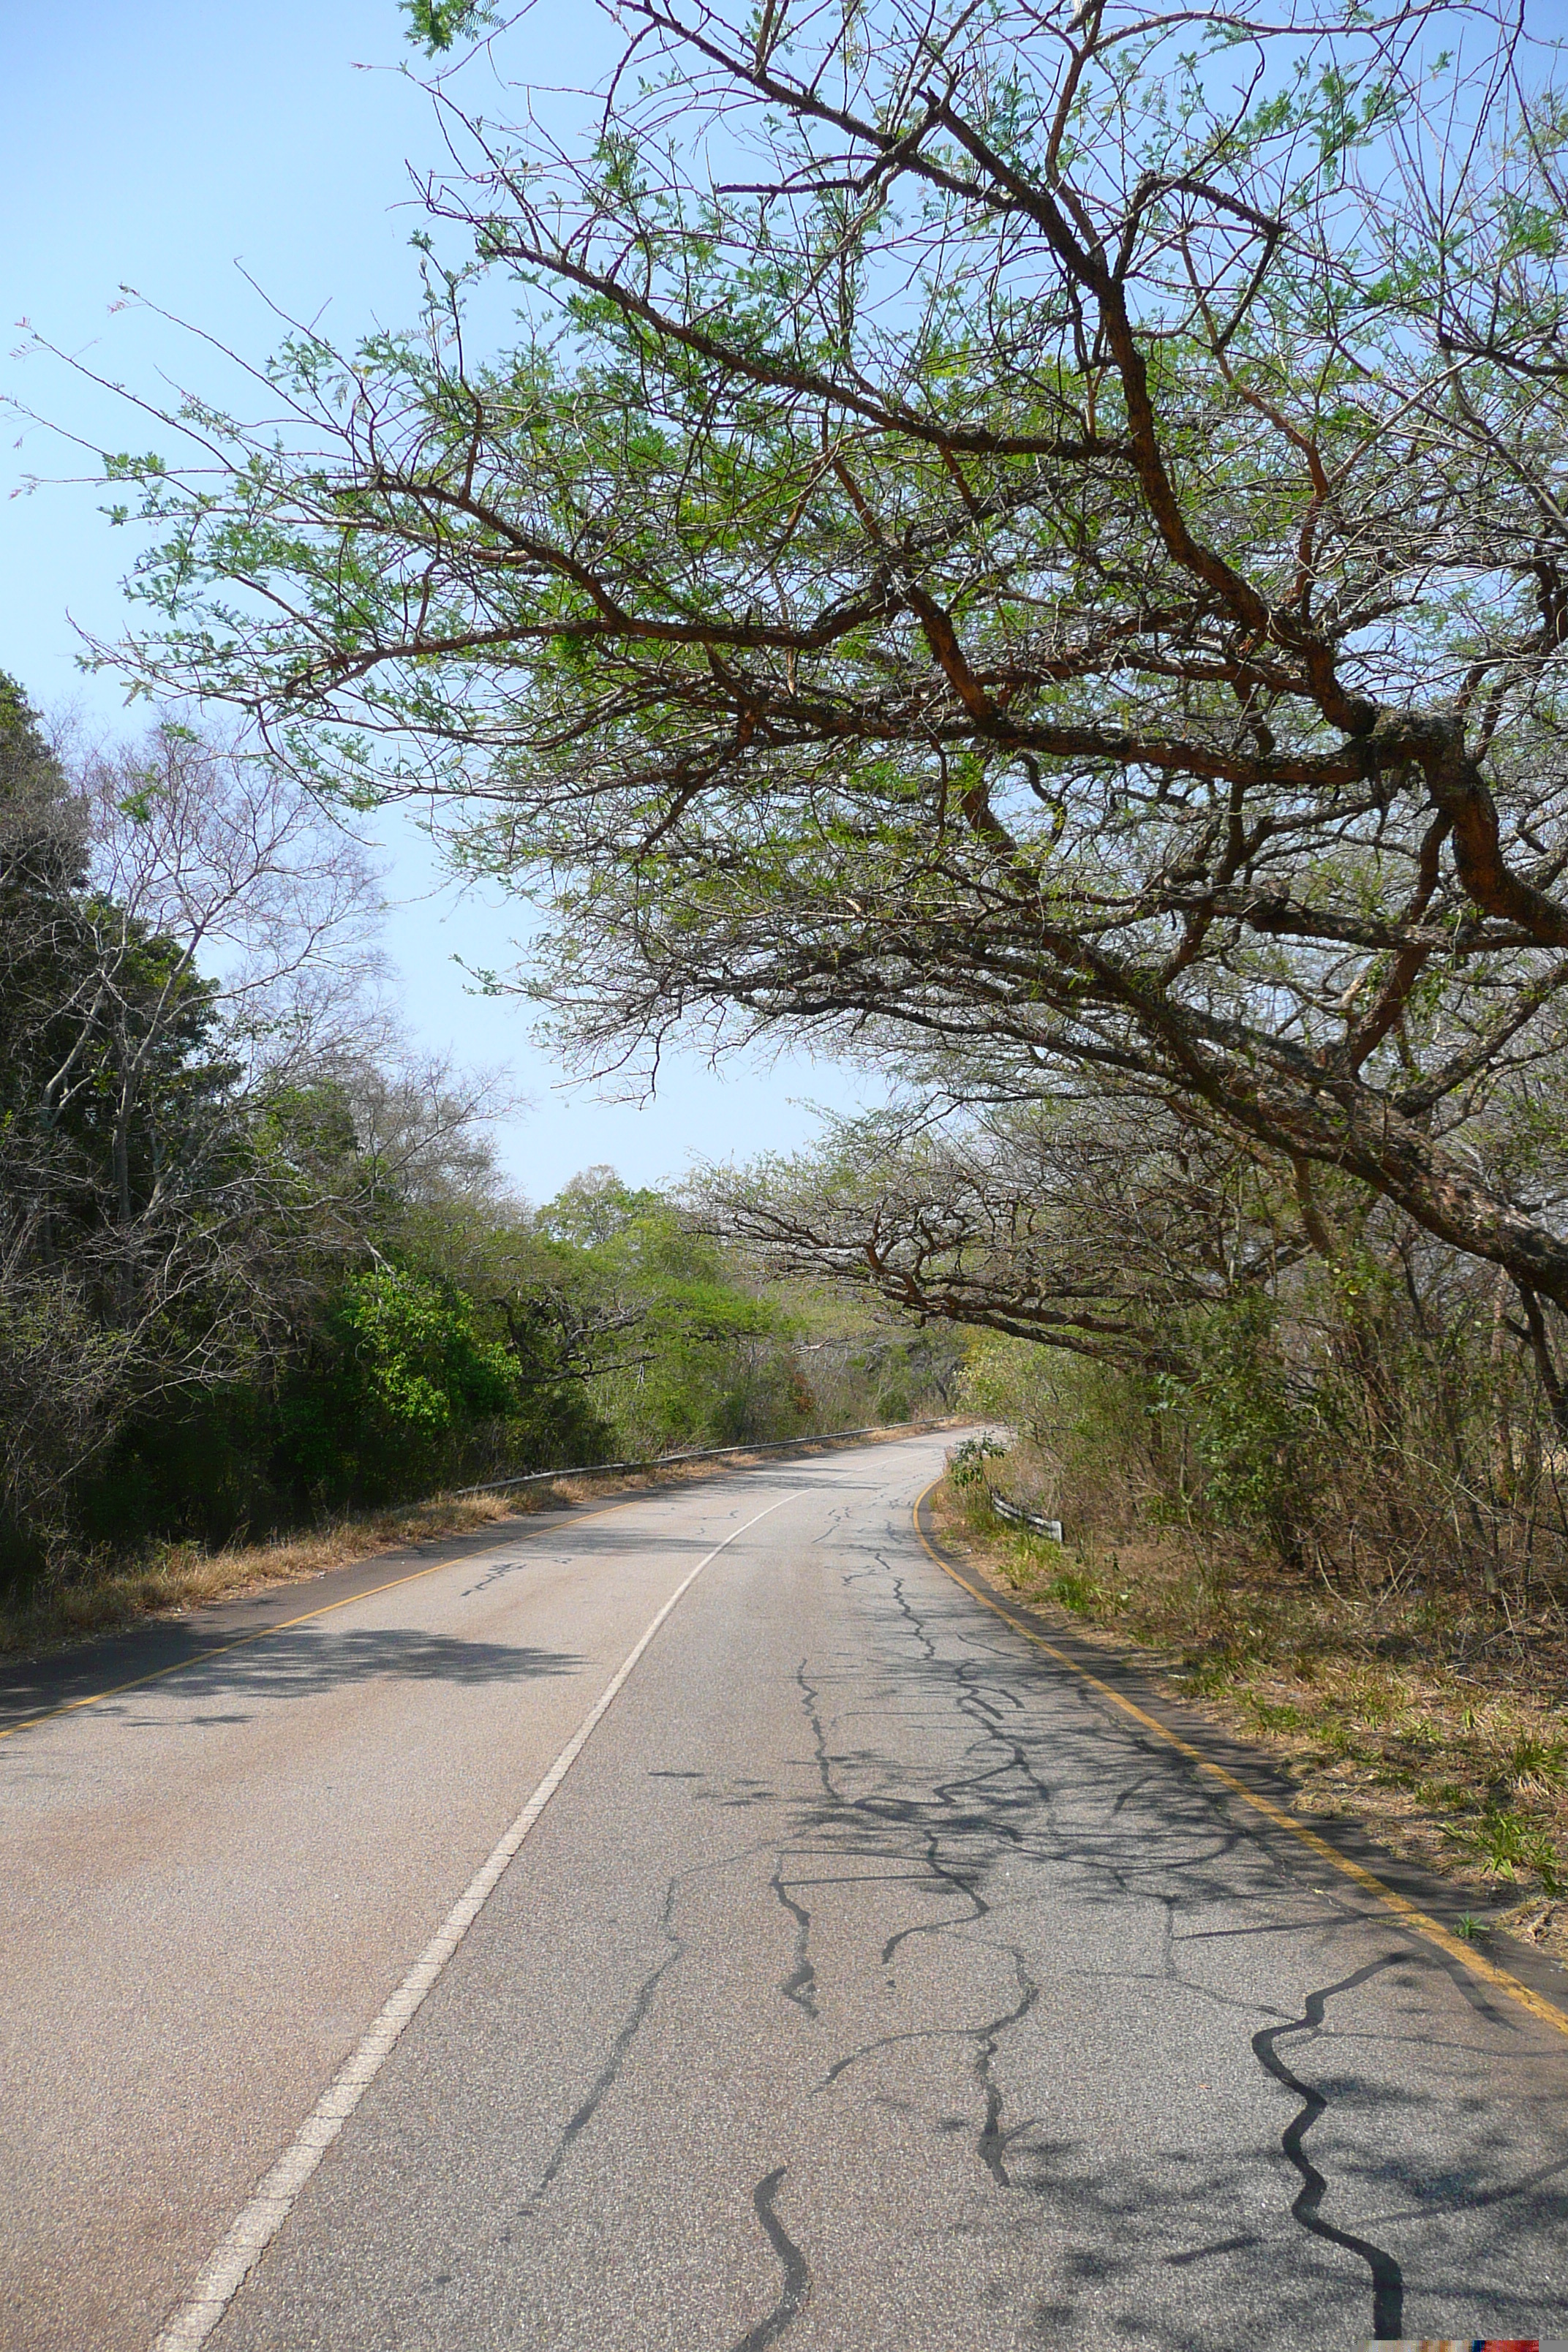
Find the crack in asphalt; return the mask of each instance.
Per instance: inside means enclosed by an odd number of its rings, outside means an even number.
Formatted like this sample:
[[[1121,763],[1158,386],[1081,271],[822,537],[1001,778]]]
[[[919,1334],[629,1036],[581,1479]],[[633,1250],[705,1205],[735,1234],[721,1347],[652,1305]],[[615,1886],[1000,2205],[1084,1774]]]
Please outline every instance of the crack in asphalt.
[[[1260,2008],[1284,2020],[1284,2013],[1259,2000],[1255,1995],[1237,1996],[1189,1978],[1177,1964],[1175,1954],[1177,1944],[1205,1939],[1197,1935],[1177,1936],[1175,1930],[1176,1914],[1183,1899],[1180,1893],[1146,1889],[1138,1899],[1158,1903],[1163,1910],[1159,1974],[1145,1969],[1079,1971],[1084,1976],[1109,1982],[1157,1984],[1176,1993],[1195,1997],[1220,2011],[1256,2015]]]
[[[930,1829],[922,1832],[925,1852],[920,1856],[935,1879],[950,1886],[972,1905],[969,1921],[941,1920],[912,1924],[890,1936],[881,1948],[880,1958],[884,1969],[905,1942],[916,1937],[948,1933],[955,1927],[976,1924],[990,1914],[992,1906],[973,1885],[974,1873],[944,1864],[939,1857],[940,1832]]]
[[[772,2313],[733,2345],[732,2352],[763,2352],[787,2330],[805,2307],[810,2290],[809,2271],[804,2255],[783,2227],[774,2210],[774,2200],[788,2168],[780,2166],[759,2181],[752,2192],[752,2201],[759,2221],[779,2260],[784,2274],[783,2290]]]
[[[1009,1850],[1020,1859],[1061,1856],[1065,1846],[1053,1791],[1004,1713],[1024,1714],[1017,1693],[1004,1689],[1005,1664],[974,1657],[955,1664],[942,1657],[924,1617],[891,1561],[877,1557],[891,1601],[924,1663],[948,1669],[954,1704],[978,1735],[964,1759],[972,1768],[932,1783],[924,1805],[879,1795],[855,1798],[839,1785],[827,1734],[823,1719],[820,1686],[803,1660],[796,1675],[813,1731],[816,1769],[824,1795],[835,1808],[850,1808],[875,1829],[915,1831],[927,1871],[967,1903],[969,1918],[911,1923],[887,1937],[880,1955],[885,1967],[911,1937],[963,1936],[1010,1958],[1020,1994],[1014,2007],[981,2026],[930,2028],[877,2037],[835,2061],[818,2088],[824,2091],[865,2060],[889,2048],[957,2036],[971,2041],[984,2113],[973,2143],[977,2157],[999,2189],[1037,2191],[1042,2184],[1014,2179],[1007,2149],[1034,2128],[1028,2122],[1005,2127],[1005,2095],[997,2063],[1002,2039],[1036,2005],[1040,1994],[1017,1946],[972,1931],[994,1908],[982,1888],[987,1866]],[[1301,2101],[1301,2111],[1281,2137],[1283,2151],[1301,2178],[1291,2217],[1301,2229],[1358,2255],[1373,2275],[1374,2332],[1397,2337],[1403,2315],[1403,2275],[1390,2252],[1325,2221],[1320,2210],[1328,2185],[1304,2151],[1304,2137],[1329,2103],[1291,2074],[1275,2049],[1280,2037],[1319,2027],[1326,2002],[1389,1964],[1384,1960],[1308,1999],[1305,2017],[1263,2026],[1252,2040],[1260,2064]],[[1157,1979],[1176,1990],[1199,1992],[1216,2007],[1258,2010],[1188,1978],[1180,1964],[1178,1920],[1194,1890],[1157,1884],[1169,1866],[1158,1854],[1132,1865],[1080,1832],[1071,1840],[1079,1859],[1121,1897],[1157,1903],[1162,1916]],[[1198,1832],[1202,1852],[1184,1855],[1183,1877],[1218,1866],[1247,1843],[1240,1826],[1221,1819],[1195,1790],[1187,1828]],[[1119,1827],[1151,1792],[1166,1789],[1160,1759],[1148,1752],[1132,1785],[1116,1791],[1113,1818]],[[1178,2266],[1241,2251],[1254,2240],[1249,2232],[1172,2257]],[[950,1841],[984,1832],[990,1851],[982,1864],[953,1857]]]
[[[813,1732],[816,1769],[825,1796],[833,1804],[841,1804],[846,1801],[833,1784],[824,1727],[820,1717],[820,1692],[806,1677],[806,1661],[803,1659],[796,1670],[795,1679],[803,1694],[803,1706]]]
[[[1398,2340],[1403,2335],[1404,2281],[1400,2265],[1390,2252],[1323,2220],[1319,2210],[1329,2184],[1303,2150],[1305,2135],[1328,2109],[1328,2098],[1296,2077],[1279,2056],[1275,2045],[1283,2035],[1322,2029],[1328,2000],[1364,1983],[1388,1967],[1404,1963],[1408,1956],[1399,1951],[1383,1957],[1331,1985],[1307,1994],[1303,2017],[1258,2031],[1251,2044],[1264,2070],[1303,2102],[1300,2111],[1280,2137],[1283,2151],[1303,2183],[1291,2207],[1291,2217],[1305,2230],[1357,2255],[1368,2267],[1373,2282],[1373,2334],[1375,2338]]]
[[[432,2248],[472,2244],[477,2209],[488,2237],[458,2284],[495,2323],[449,2323],[452,2341],[637,2344],[661,2324],[689,2341],[719,2290],[718,2352],[783,2352],[796,2324],[813,2342],[1134,2342],[1162,2352],[1230,2352],[1265,2340],[1355,2336],[1372,2287],[1373,2332],[1396,2338],[1418,2305],[1511,2319],[1552,2271],[1553,2230],[1568,2224],[1558,2162],[1486,2116],[1482,2063],[1497,2037],[1458,2035],[1454,2063],[1407,2058],[1404,2040],[1440,2051],[1443,2017],[1402,1996],[1394,1933],[1286,1866],[1189,1772],[1063,1675],[975,1631],[967,1604],[914,1562],[902,1527],[852,1534],[834,1513],[832,1558],[808,1559],[809,1582],[758,1602],[756,1640],[725,1634],[680,1706],[649,1693],[631,1754],[602,1747],[604,1872],[582,1882],[616,1927],[562,2002],[562,2031],[538,2031],[562,1969],[521,1908],[511,2083],[492,2131],[488,2078],[471,2116],[437,2115],[452,2180],[408,2178],[409,2237],[419,2253],[418,2199],[433,2210]],[[645,1766],[690,1736],[708,1769]],[[735,1669],[756,1657],[767,1688],[754,1700]],[[718,1807],[757,1807],[741,1825]]]
[[[975,2029],[935,2026],[925,2028],[913,2028],[874,2038],[837,2060],[829,2066],[816,2088],[818,2093],[832,2086],[847,2073],[868,2058],[881,2051],[916,2042],[970,2038]]]
[[[992,1906],[978,1889],[979,1870],[943,1859],[943,1839],[984,1833],[1022,1849],[1026,1832],[997,1816],[997,1802],[1020,1804],[1050,1816],[1052,1793],[1016,1739],[1002,1730],[997,1709],[973,1685],[978,1662],[962,1663],[952,1672],[959,1689],[957,1704],[984,1746],[1004,1750],[999,1763],[974,1757],[975,1769],[932,1785],[931,1796],[950,1817],[946,1822],[920,1821],[927,1807],[884,1798],[847,1796],[833,1780],[833,1759],[821,1718],[820,1693],[803,1659],[795,1674],[812,1729],[818,1778],[827,1800],[876,1823],[918,1830],[923,1850],[920,1857],[934,1880],[961,1895],[970,1907],[969,1919],[915,1923],[886,1939],[879,1957],[885,1968],[909,1938],[973,1927],[991,1915]],[[1005,2158],[1008,2141],[1029,2125],[1003,2129],[1005,2095],[993,2072],[1002,2036],[1034,2008],[1040,1992],[1017,1946],[987,1937],[984,1947],[1011,1961],[1020,1994],[1014,2007],[977,2025],[932,2029],[877,2038],[833,2063],[818,2089],[826,2089],[875,2052],[915,2041],[957,2038],[974,2042],[974,2074],[983,2095],[984,2116],[975,2139],[976,2156],[999,2188],[1014,2188]],[[879,1553],[873,1559],[883,1571],[909,1633],[918,1642],[928,1664],[944,1664],[902,1578]],[[1016,1773],[1026,1782],[1023,1791],[1011,1800],[991,1785]],[[981,1810],[974,1810],[974,1791],[985,1791]],[[959,1811],[967,1791],[972,1810]],[[1022,1703],[1006,1694],[1016,1709]]]
[[[816,1767],[825,1797],[833,1808],[854,1811],[874,1824],[887,1824],[896,1828],[913,1827],[922,1808],[908,1801],[849,1797],[836,1786],[832,1775],[833,1757],[828,1749],[820,1710],[820,1690],[807,1676],[806,1661],[801,1660],[795,1677],[803,1694],[803,1708],[812,1727]],[[986,1916],[991,1907],[972,1884],[974,1874],[949,1866],[939,1859],[940,1831],[928,1827],[922,1831],[925,1851],[921,1857],[934,1877],[950,1885],[971,1905],[970,1925]],[[901,1942],[913,1934],[931,1931],[931,1922],[922,1927],[912,1927],[898,1932],[884,1947],[880,1957],[885,1967]],[[946,1927],[955,1923],[937,1922],[935,1927]]]
[[[1331,2103],[1286,2065],[1279,2045],[1322,2027],[1328,2003],[1408,1955],[1391,1954],[1307,1998],[1300,2018],[1187,1976],[1180,1946],[1216,1932],[1181,1928],[1208,1894],[1233,1894],[1218,1872],[1250,1840],[1196,1789],[1181,1801],[1149,1742],[1123,1741],[1132,1775],[1085,1811],[1085,1790],[1070,1774],[1058,1787],[1040,1768],[1040,1734],[1011,1661],[966,1640],[967,1657],[949,1655],[891,1552],[880,1544],[841,1582],[886,1607],[887,1667],[868,1686],[860,1660],[801,1658],[794,1674],[810,1733],[816,1791],[784,1839],[749,1850],[771,1857],[770,1895],[793,1923],[789,1962],[776,1992],[817,2026],[825,2021],[812,1948],[821,1907],[803,1898],[801,1849],[865,1857],[869,1889],[897,1866],[939,1898],[956,1897],[961,1912],[897,1927],[879,1948],[885,1969],[910,1939],[936,1937],[975,1948],[1011,1969],[1017,1992],[1010,2004],[978,2023],[936,2021],[877,2036],[832,2060],[812,2095],[820,2095],[868,2059],[901,2046],[945,2042],[969,2048],[981,2115],[941,2126],[960,2132],[993,2185],[1014,2198],[1060,2195],[1066,2182],[1032,2173],[1071,2143],[1042,2140],[1039,2118],[1008,2122],[1005,2043],[1042,1999],[1022,1947],[997,1932],[1013,1900],[1003,1864],[1070,1864],[1105,1900],[1156,1905],[1160,1926],[1153,1967],[1105,1973],[1199,1996],[1206,2006],[1272,2020],[1251,2036],[1257,2062],[1300,2103],[1279,2144],[1300,2181],[1289,2213],[1298,2229],[1354,2255],[1372,2275],[1374,2332],[1396,2338],[1403,2320],[1404,2274],[1391,2252],[1323,2218],[1328,2182],[1305,2151],[1306,2137]],[[963,1718],[955,1763],[942,1779],[873,1732],[861,1740],[858,1717],[899,1717],[900,1662],[934,1672],[947,1692],[935,1715]],[[662,1979],[685,1951],[673,1923],[679,1880],[667,1889],[662,1925],[671,1946],[644,1979],[599,2074],[565,2128],[524,2212],[542,2200],[613,2084],[649,2011]],[[807,2300],[809,2268],[775,2210],[786,2167],[771,2170],[751,2192],[758,2221],[783,2269],[783,2286],[775,2307],[732,2347],[732,2352],[763,2352],[792,2326]],[[1175,2271],[1242,2253],[1263,2241],[1252,2231],[1205,2239],[1200,2220],[1184,2250],[1147,2253]],[[1098,1732],[1091,1707],[1081,1705],[1087,1729]],[[1137,1815],[1149,1806],[1151,1840]],[[1269,1874],[1289,1877],[1264,1853]]]
[[[770,1883],[782,1906],[793,1916],[796,1924],[794,1948],[794,1969],[780,1983],[781,1996],[795,2004],[813,2021],[820,2021],[815,1995],[816,1971],[809,1956],[811,1916],[809,1909],[797,1902],[785,1887],[783,1878],[784,1855],[776,1854],[774,1868]]]
[[[940,1664],[935,1646],[925,1629],[923,1621],[909,1602],[904,1588],[905,1579],[891,1569],[890,1563],[878,1556],[878,1565],[883,1567],[889,1575],[893,1597],[924,1651],[928,1663]]]
[[[1005,2152],[1008,2140],[1028,2126],[1016,2126],[1012,2133],[1004,2135],[1000,2126],[1004,2103],[1003,2092],[993,2077],[992,2068],[1003,2032],[1022,2021],[1037,2000],[1040,1988],[1028,1974],[1016,1948],[1009,1948],[1018,1976],[1022,1994],[1016,2006],[980,2030],[974,2071],[985,2095],[985,2116],[976,2148],[981,2159],[998,2186],[1008,2189],[1014,2186],[1005,2166]]]
[[[643,1979],[597,2077],[564,2127],[533,2190],[518,2208],[520,2218],[533,2214],[563,2167],[572,2149],[614,2084],[647,2015],[660,1980],[683,1955],[686,1947],[672,1925],[679,1880],[668,1881],[660,1914],[660,1926],[671,1948]]]

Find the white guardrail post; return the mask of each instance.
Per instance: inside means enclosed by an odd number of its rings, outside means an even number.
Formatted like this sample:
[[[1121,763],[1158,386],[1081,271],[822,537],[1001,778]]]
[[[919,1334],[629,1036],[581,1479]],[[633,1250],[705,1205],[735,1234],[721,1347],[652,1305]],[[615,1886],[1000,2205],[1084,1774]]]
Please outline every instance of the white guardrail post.
[[[987,1488],[994,1513],[1006,1523],[1023,1526],[1059,1545],[1063,1542],[1063,1523],[1058,1519],[1050,1519],[1013,1502],[994,1488]]]

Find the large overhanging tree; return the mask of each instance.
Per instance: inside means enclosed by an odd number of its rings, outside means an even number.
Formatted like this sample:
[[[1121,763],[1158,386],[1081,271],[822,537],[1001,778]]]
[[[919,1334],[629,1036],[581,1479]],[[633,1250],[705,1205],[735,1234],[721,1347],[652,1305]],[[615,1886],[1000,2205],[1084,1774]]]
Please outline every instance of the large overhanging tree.
[[[1554,1122],[1504,1157],[1487,1141],[1561,1051],[1568,926],[1563,646],[1568,635],[1567,117],[1519,26],[1485,9],[1249,0],[1221,13],[1000,0],[766,0],[762,9],[620,0],[626,45],[580,152],[464,111],[461,71],[437,83],[458,169],[426,191],[433,223],[424,325],[342,354],[301,331],[271,368],[271,414],[254,426],[193,398],[159,456],[110,466],[158,538],[136,575],[148,622],[120,656],[150,686],[238,704],[287,757],[362,793],[427,790],[468,864],[538,891],[553,909],[539,982],[590,1052],[611,1056],[693,1023],[864,1037],[934,1057],[959,1093],[1047,1096],[1065,1071],[1149,1089],[1271,1154],[1358,1179],[1446,1242],[1568,1311],[1568,1244],[1547,1199]],[[514,346],[487,360],[474,349],[472,277],[517,288]],[[459,7],[425,12],[437,44],[465,27]],[[526,72],[526,23],[492,51]]]

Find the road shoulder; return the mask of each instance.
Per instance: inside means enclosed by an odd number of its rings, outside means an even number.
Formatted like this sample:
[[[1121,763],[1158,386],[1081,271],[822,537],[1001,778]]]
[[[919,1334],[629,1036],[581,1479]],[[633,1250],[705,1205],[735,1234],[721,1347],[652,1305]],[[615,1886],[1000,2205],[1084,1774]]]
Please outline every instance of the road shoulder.
[[[942,1570],[1064,1667],[1101,1690],[1109,1706],[1135,1714],[1200,1776],[1217,1802],[1231,1804],[1248,1830],[1298,1875],[1336,1866],[1347,1898],[1375,1904],[1374,1884],[1406,1927],[1422,1935],[1424,1919],[1436,1933],[1425,1936],[1448,1966],[1468,1971],[1479,1998],[1516,1986],[1531,2011],[1568,2036],[1568,1971],[1560,1961],[1487,1921],[1495,1904],[1483,1888],[1426,1871],[1380,1844],[1353,1816],[1323,1813],[1302,1805],[1300,1790],[1266,1752],[1226,1732],[1160,1687],[1145,1670],[1105,1642],[1085,1642],[1066,1613],[1024,1601],[976,1555],[957,1556],[938,1530],[931,1510],[934,1485],[915,1506],[914,1527],[923,1547]],[[1477,1921],[1480,1934],[1465,1933]]]

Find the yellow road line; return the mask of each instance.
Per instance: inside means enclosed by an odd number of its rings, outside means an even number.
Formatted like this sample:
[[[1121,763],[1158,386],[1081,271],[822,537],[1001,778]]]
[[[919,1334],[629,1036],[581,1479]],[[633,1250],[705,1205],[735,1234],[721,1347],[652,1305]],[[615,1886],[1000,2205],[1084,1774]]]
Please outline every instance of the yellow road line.
[[[921,1547],[948,1577],[1027,1641],[1100,1693],[1115,1706],[1221,1783],[1247,1805],[1367,1893],[1398,1918],[1462,1964],[1470,1974],[1500,1990],[1542,2021],[1568,2037],[1568,2015],[1437,1921],[1216,1762],[1013,1615],[995,1600],[967,1580],[929,1541],[920,1520],[921,1509],[941,1480],[925,1489],[914,1505],[914,1529]]]
[[[0,1741],[42,1723],[216,1659],[305,1622],[460,1564],[458,1559],[447,1559],[313,1609],[138,1676],[44,1710],[0,1729]],[[609,1515],[647,1497],[643,1495],[574,1515],[579,1520]],[[543,1534],[546,1529],[523,1529],[497,1541],[510,1541]]]

